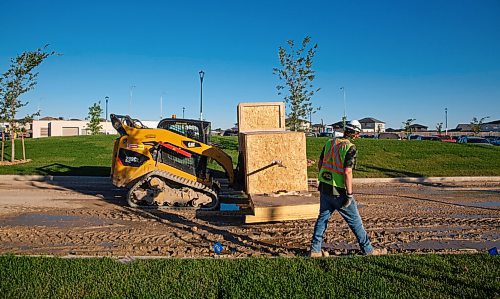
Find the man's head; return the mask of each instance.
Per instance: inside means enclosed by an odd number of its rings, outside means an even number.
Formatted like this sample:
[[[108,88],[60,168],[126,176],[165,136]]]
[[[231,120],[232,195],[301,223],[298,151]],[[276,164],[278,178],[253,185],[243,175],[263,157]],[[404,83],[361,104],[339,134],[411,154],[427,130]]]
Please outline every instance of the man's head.
[[[361,125],[358,120],[349,120],[351,121],[347,121],[345,125],[344,136],[345,137],[354,139],[359,137],[359,133],[361,132]]]

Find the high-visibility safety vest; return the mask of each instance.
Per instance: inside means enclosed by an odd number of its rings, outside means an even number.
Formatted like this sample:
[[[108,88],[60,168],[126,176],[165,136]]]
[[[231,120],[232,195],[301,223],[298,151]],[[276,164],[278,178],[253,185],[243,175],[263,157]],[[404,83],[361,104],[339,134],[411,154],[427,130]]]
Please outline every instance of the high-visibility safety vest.
[[[321,168],[319,172],[318,179],[321,182],[329,184],[333,186],[341,188],[345,188],[345,184],[344,175],[345,171],[344,166],[344,161],[347,151],[354,145],[347,139],[343,139],[337,138],[328,141],[325,145],[323,156],[322,164]]]

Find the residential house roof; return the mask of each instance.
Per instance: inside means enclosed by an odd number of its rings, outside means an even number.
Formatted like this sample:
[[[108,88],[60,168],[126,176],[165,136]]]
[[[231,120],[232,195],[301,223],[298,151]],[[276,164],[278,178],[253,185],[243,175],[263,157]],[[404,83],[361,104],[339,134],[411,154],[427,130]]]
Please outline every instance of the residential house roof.
[[[409,128],[423,128],[427,129],[428,127],[429,126],[425,126],[420,124],[413,124],[409,126],[411,127]]]
[[[358,121],[361,123],[386,123],[384,122],[371,117],[365,117],[367,118],[363,118]]]

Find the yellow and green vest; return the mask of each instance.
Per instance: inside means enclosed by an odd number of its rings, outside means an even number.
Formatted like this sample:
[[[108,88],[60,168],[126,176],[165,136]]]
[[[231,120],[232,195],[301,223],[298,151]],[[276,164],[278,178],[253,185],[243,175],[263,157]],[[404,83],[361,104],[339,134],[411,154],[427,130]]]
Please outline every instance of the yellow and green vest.
[[[344,166],[344,161],[347,151],[354,145],[347,139],[343,139],[338,138],[327,141],[325,145],[323,155],[322,165],[319,172],[318,179],[321,182],[334,186],[334,187],[345,188],[344,173],[345,173]]]

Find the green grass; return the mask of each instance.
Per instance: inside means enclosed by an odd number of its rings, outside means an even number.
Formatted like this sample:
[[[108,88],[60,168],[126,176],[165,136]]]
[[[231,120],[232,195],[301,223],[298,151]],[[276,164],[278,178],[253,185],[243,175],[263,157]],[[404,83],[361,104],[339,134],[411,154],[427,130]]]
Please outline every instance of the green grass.
[[[355,257],[320,259],[298,258],[210,259],[187,259],[141,260],[126,264],[122,264],[108,258],[96,259],[72,259],[29,257],[0,256],[0,292],[3,298],[79,298],[83,297],[98,298],[287,298],[387,298],[494,298],[500,296],[500,283],[498,279],[500,259],[484,254],[471,255],[418,255],[371,257]]]
[[[410,177],[433,176],[500,176],[500,147],[465,144],[456,144],[426,141],[407,141],[358,139],[355,143],[359,151],[357,168],[354,173],[355,177]],[[26,140],[27,158],[34,160],[30,163],[13,166],[0,166],[0,174],[32,174],[55,175],[96,175],[105,176],[109,175],[113,141],[117,136],[102,136],[55,137]],[[238,144],[237,137],[214,137],[212,141],[220,145],[233,159],[235,165],[238,154]],[[307,158],[317,163],[320,152],[327,138],[307,138]],[[315,164],[307,169],[309,177],[317,177],[317,168]],[[10,143],[6,143],[6,158],[10,159]],[[17,158],[20,158],[20,142],[17,142]]]

